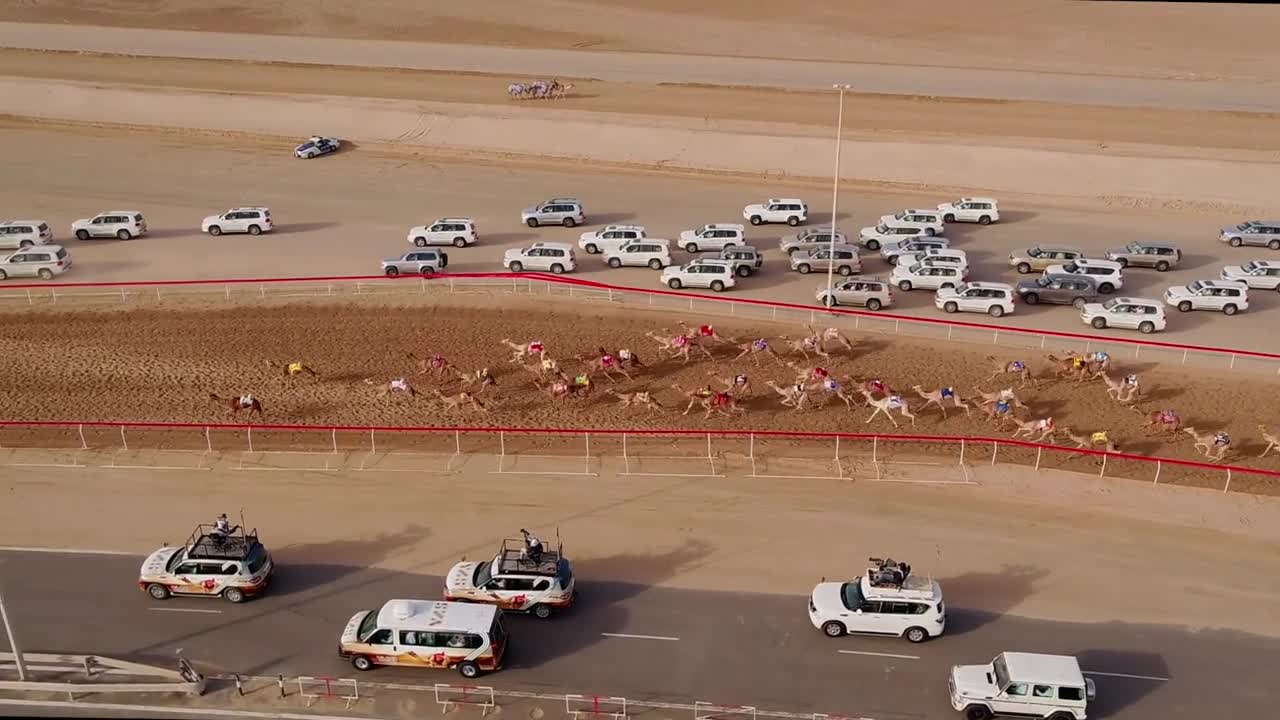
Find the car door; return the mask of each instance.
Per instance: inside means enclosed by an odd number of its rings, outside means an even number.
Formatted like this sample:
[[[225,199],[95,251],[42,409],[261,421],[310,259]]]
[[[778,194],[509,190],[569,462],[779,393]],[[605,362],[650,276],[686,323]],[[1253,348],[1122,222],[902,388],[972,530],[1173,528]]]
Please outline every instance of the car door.
[[[175,586],[171,587],[171,591],[177,594],[196,595],[206,594],[215,582],[214,578],[207,572],[202,571],[202,563],[191,560],[184,560],[172,571],[176,581]]]
[[[1141,320],[1141,308],[1128,304],[1121,304],[1114,307],[1108,318],[1108,323],[1117,327],[1132,329],[1136,328]]]

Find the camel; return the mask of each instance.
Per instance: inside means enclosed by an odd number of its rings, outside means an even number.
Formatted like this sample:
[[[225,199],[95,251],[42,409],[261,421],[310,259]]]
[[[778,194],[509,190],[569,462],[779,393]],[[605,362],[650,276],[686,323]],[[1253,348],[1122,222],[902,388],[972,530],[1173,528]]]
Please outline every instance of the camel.
[[[1259,423],[1258,427],[1263,439],[1268,443],[1266,447],[1258,457],[1264,457],[1274,450],[1280,455],[1280,437],[1270,432],[1267,425]]]
[[[1222,460],[1230,448],[1231,440],[1228,434],[1224,432],[1219,432],[1212,435],[1200,435],[1195,427],[1187,426],[1181,430],[1194,438],[1194,449],[1212,461],[1217,462]]]
[[[481,368],[483,369],[463,373],[454,369],[454,373],[461,382],[462,387],[469,387],[477,383],[479,384],[479,392],[483,393],[487,387],[497,385],[495,377],[490,372],[488,368]]]
[[[650,331],[645,334],[659,344],[658,350],[660,354],[669,354],[672,359],[682,357],[682,364],[687,364],[690,359],[690,354],[695,348],[709,359],[714,359],[710,352],[700,344],[696,337],[682,334],[671,336],[659,336]]]
[[[696,403],[705,409],[704,419],[709,419],[712,414],[730,415],[736,413],[745,415],[746,409],[740,406],[737,400],[730,392],[716,391],[709,385],[705,387],[687,391],[678,384],[673,384],[672,388],[689,398],[689,403],[682,414],[687,415]]]
[[[911,413],[908,405],[901,396],[893,395],[880,399],[875,398],[871,393],[864,389],[860,391],[869,406],[875,408],[864,424],[869,424],[878,415],[882,413],[892,422],[895,427],[900,427],[898,423],[891,415],[891,411],[898,410],[902,416],[910,419],[913,426],[915,425],[915,415]]]
[[[1023,421],[1014,418],[1010,419],[1018,426],[1012,436],[1016,438],[1024,435],[1033,442],[1042,443],[1047,439],[1052,441],[1055,431],[1055,427],[1052,417]]]
[[[304,373],[309,375],[314,378],[318,377],[318,373],[312,368],[301,361],[289,363],[279,363],[271,361],[267,361],[267,365],[274,368],[280,368],[284,377],[289,378]]]
[[[660,410],[664,407],[647,391],[638,391],[627,393],[621,393],[611,390],[608,393],[619,399],[619,405],[624,408],[628,408],[638,405],[644,406],[651,410]]]
[[[803,408],[808,399],[807,392],[803,383],[799,383],[783,388],[771,380],[766,382],[766,386],[773,390],[782,397],[781,404],[788,407],[791,407],[797,411]]]
[[[829,342],[835,342],[852,355],[855,351],[855,344],[851,341],[836,328],[832,327],[826,327],[820,335],[821,342],[825,348],[825,344]]]
[[[888,397],[895,394],[893,389],[880,379],[876,378],[863,380],[850,378],[856,383],[861,385],[860,391],[867,395]]]
[[[1107,387],[1107,395],[1124,404],[1131,404],[1140,391],[1137,375],[1131,374],[1119,380],[1114,380],[1104,371],[1100,371],[1092,377],[1103,380]]]
[[[815,381],[815,389],[821,389],[827,396],[832,395],[843,401],[847,409],[852,409],[852,398],[844,392],[842,385],[833,378],[828,375],[824,375],[821,379]],[[827,401],[824,395],[824,401],[820,407],[825,407]]]
[[[806,361],[810,359],[809,352],[828,359],[831,356],[824,350],[821,335],[814,334],[797,339],[785,337],[780,339],[791,352],[803,355]]]
[[[725,386],[725,390],[731,392],[739,399],[749,399],[752,395],[750,378],[745,374],[738,374],[731,378],[723,378],[716,376],[715,371],[708,371],[707,374],[720,382]]]
[[[925,392],[919,384],[911,387],[920,397],[926,401],[921,411],[931,405],[938,405],[944,419],[948,416],[944,402],[950,400],[957,409],[963,409],[967,416],[971,416],[971,406],[962,399],[953,387],[943,387],[937,390]]]
[[[411,397],[417,397],[417,391],[404,377],[393,379],[380,386],[379,393],[379,397],[387,397],[394,394],[406,393]],[[362,381],[368,385],[375,385],[374,381],[370,378],[366,378]]]
[[[407,357],[418,365],[420,375],[430,372],[434,374],[438,377],[443,376],[450,366],[449,361],[442,355],[434,354],[427,358],[418,358],[414,353],[410,352]]]
[[[1055,367],[1055,376],[1061,379],[1068,379],[1075,375],[1077,384],[1084,382],[1091,373],[1089,362],[1083,357],[1073,354],[1069,354],[1064,357],[1058,357],[1053,354],[1047,354],[1047,358]]]
[[[225,404],[228,409],[229,414],[237,414],[242,410],[247,410],[250,415],[256,413],[260,415],[264,413],[263,407],[257,398],[248,393],[233,397],[225,398],[213,393],[209,394],[210,399]]]
[[[1146,416],[1147,418],[1146,427],[1169,432],[1177,432],[1181,427],[1181,418],[1175,410],[1169,409],[1150,412]]]
[[[1027,407],[1014,392],[1012,388],[1007,388],[996,393],[988,393],[979,389],[975,392],[981,400],[980,405],[986,405],[995,404],[1002,401],[1012,403],[1013,407],[1020,409],[1026,409]]]
[[[993,364],[994,371],[987,379],[987,383],[1004,375],[1014,375],[1020,379],[1019,387],[1024,387],[1028,384],[1034,384],[1029,366],[1023,360],[1016,360],[1007,362],[1001,361],[993,356],[987,356],[986,360]]]
[[[682,321],[677,321],[677,324],[683,329],[685,336],[722,344],[727,344],[733,341],[719,334],[712,325],[702,325],[697,328],[693,328]]]
[[[733,362],[749,356],[758,367],[760,354],[767,354],[775,360],[779,365],[785,364],[772,349],[767,340],[763,338],[754,340],[735,345],[740,351],[738,355],[733,358]]]
[[[486,413],[489,412],[488,408],[477,398],[469,392],[463,391],[456,395],[452,396],[447,396],[443,394],[437,389],[431,390],[444,406],[444,411],[450,411],[459,409],[468,408]]]
[[[513,343],[509,338],[504,338],[501,342],[512,350],[512,356],[509,361],[514,364],[523,364],[527,356],[542,356],[545,352],[545,346],[541,341],[537,340],[522,344]]]
[[[633,379],[631,375],[627,372],[619,358],[601,348],[598,356],[586,362],[589,371],[602,373],[611,383],[617,383],[612,373],[616,371],[620,373],[629,380]]]
[[[1058,428],[1065,436],[1076,444],[1077,449],[1092,449],[1095,445],[1102,444],[1106,452],[1113,453],[1120,451],[1118,445],[1108,437],[1107,431],[1096,432],[1089,435],[1075,435],[1070,428],[1066,427]]]

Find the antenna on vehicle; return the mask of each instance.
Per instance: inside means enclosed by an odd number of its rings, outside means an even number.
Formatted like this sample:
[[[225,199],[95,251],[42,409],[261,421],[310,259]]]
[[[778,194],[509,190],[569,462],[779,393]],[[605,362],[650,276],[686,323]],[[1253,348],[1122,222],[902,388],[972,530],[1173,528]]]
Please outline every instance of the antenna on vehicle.
[[[247,535],[244,514],[244,509],[242,505],[239,512],[240,518],[240,526],[242,531]]]

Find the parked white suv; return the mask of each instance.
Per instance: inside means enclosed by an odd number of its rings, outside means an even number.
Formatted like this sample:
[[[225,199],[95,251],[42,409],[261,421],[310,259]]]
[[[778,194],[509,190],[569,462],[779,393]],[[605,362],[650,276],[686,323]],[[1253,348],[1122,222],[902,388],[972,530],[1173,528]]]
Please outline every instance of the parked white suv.
[[[883,221],[876,226],[861,228],[858,242],[870,250],[878,250],[884,245],[926,235],[925,228],[919,225],[910,225],[895,221],[889,222]]]
[[[13,249],[25,248],[34,245],[46,245],[53,242],[53,236],[49,226],[44,220],[14,220],[0,222],[0,248]]]
[[[1226,315],[1232,315],[1248,309],[1247,285],[1243,283],[1218,280],[1199,280],[1184,286],[1173,286],[1167,289],[1165,296],[1165,302],[1183,312],[1194,310],[1211,310],[1220,311]]]
[[[686,251],[691,253],[709,250],[718,251],[726,247],[736,246],[745,244],[744,226],[740,224],[725,224],[707,224],[695,230],[687,230],[682,232],[679,237],[679,243]]]
[[[945,628],[945,609],[940,585],[931,578],[912,575],[907,564],[885,567],[880,560],[872,558],[875,564],[862,576],[849,582],[821,582],[812,591],[809,604],[809,614],[812,624],[828,637],[835,638],[850,634],[863,634],[902,637],[916,644],[942,634]]]
[[[785,223],[793,227],[807,221],[808,207],[802,200],[791,198],[771,198],[764,203],[747,205],[743,211],[743,217],[753,225],[759,225],[767,223]]]
[[[446,218],[438,218],[433,224],[416,226],[410,229],[407,235],[407,242],[418,247],[425,247],[431,245],[451,245],[458,248],[463,248],[477,242],[478,236],[473,218]]]
[[[1123,266],[1114,261],[1080,257],[1063,264],[1049,265],[1044,274],[1077,274],[1086,275],[1094,279],[1097,283],[1099,292],[1109,294],[1123,287]]]
[[[623,244],[632,240],[643,239],[647,237],[645,227],[640,225],[609,225],[598,231],[585,232],[580,235],[578,247],[591,254],[596,254],[616,251]]]
[[[549,271],[554,274],[574,271],[576,267],[576,259],[573,247],[567,243],[549,242],[538,242],[527,248],[508,249],[504,254],[503,265],[513,272],[522,272],[526,270],[541,271]]]
[[[953,288],[963,283],[967,277],[968,269],[954,264],[936,262],[932,260],[925,260],[914,264],[900,263],[896,265],[890,276],[890,281],[900,289],[906,291],[917,289],[935,290],[943,288]]]
[[[604,253],[604,260],[609,267],[618,268],[625,266],[646,266],[655,270],[661,269],[672,264],[668,240],[662,239],[646,239],[630,240],[617,249]]]
[[[942,213],[935,209],[924,210],[908,209],[892,215],[885,215],[880,218],[880,223],[893,223],[901,225],[919,226],[923,228],[926,235],[933,235],[942,233],[944,228],[944,222]]]
[[[976,222],[984,226],[999,221],[1000,217],[997,200],[990,198],[962,198],[953,202],[940,204],[937,209],[943,214],[944,223],[959,222]]]
[[[1010,716],[1056,720],[1086,720],[1088,702],[1096,699],[1096,689],[1092,680],[1084,677],[1076,657],[1015,652],[1003,652],[986,665],[958,665],[952,667],[948,680],[950,702],[955,710],[963,712],[966,720],[987,720],[995,716]]]
[[[258,235],[264,232],[270,232],[273,228],[273,224],[270,209],[263,207],[242,207],[231,209],[219,215],[208,216],[202,221],[201,230],[215,237],[227,233],[247,233],[251,235]]]
[[[1014,312],[1016,292],[1012,286],[1002,283],[980,282],[973,282],[960,285],[954,288],[940,288],[935,295],[935,306],[949,313],[962,312],[973,312],[986,313],[994,317],[1000,317]]]
[[[895,264],[899,265],[904,264],[910,265],[927,260],[937,264],[949,264],[968,269],[969,265],[965,251],[947,248],[932,248],[910,255],[905,254],[899,255]]]
[[[880,246],[880,254],[883,259],[890,264],[897,264],[900,256],[914,256],[932,249],[949,249],[949,239],[939,236],[928,237],[921,235],[912,238],[886,243]]]
[[[70,255],[66,249],[57,244],[23,249],[6,257],[0,257],[0,281],[9,278],[33,277],[48,280],[69,270],[72,264]]]
[[[661,282],[672,289],[679,289],[683,287],[705,287],[717,292],[736,286],[735,265],[733,261],[717,259],[704,259],[700,258],[681,266],[672,266],[664,269],[660,278]]]
[[[72,223],[71,228],[72,234],[82,241],[94,237],[115,237],[121,240],[127,240],[144,235],[147,230],[147,225],[141,213],[131,210],[115,210],[102,213],[92,218],[80,219]]]
[[[1280,290],[1280,261],[1251,261],[1238,266],[1225,266],[1220,274],[1222,280],[1246,283],[1251,289]]]
[[[1113,327],[1136,329],[1142,333],[1147,334],[1165,329],[1166,321],[1163,305],[1159,301],[1139,298],[1123,297],[1115,297],[1102,304],[1088,303],[1081,310],[1081,318],[1083,322],[1099,330]]]

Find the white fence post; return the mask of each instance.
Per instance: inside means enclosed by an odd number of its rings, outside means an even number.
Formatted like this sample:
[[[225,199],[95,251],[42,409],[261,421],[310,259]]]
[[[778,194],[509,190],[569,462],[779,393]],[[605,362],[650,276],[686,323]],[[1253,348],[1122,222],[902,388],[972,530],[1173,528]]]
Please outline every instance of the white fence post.
[[[209,454],[213,453],[211,443],[210,430],[208,426],[205,426],[206,449],[206,453]]]
[[[996,463],[996,461],[998,446],[998,441],[993,441],[992,445],[992,449],[991,464],[993,467]]]
[[[960,441],[960,464],[963,465],[965,461],[965,457],[966,443],[965,439],[961,438]]]
[[[873,436],[873,466],[878,464],[877,454],[878,450],[878,436]]]
[[[1110,453],[1104,453],[1103,456],[1099,474],[1100,477],[1104,476],[1106,468],[1107,460]]]
[[[1226,471],[1227,475],[1227,479],[1224,488],[1223,492],[1224,494],[1228,492],[1231,484],[1232,476],[1231,469],[1228,467]]]
[[[248,451],[251,455],[254,451],[253,449],[252,436],[252,428],[250,425],[247,430]]]
[[[336,440],[336,428],[333,428],[331,433],[333,453],[334,455],[338,455],[338,450]]]
[[[127,440],[125,434],[125,425],[119,426],[120,434],[123,448],[127,453],[128,449],[128,445]]]
[[[1160,476],[1162,465],[1162,461],[1156,460],[1156,469],[1155,476],[1153,481],[1153,485],[1158,484]]]
[[[82,446],[81,450],[87,450],[88,448],[87,443],[84,436],[83,428],[83,424],[78,425],[79,432],[79,436],[81,440]]]
[[[1035,465],[1035,469],[1039,471],[1043,449],[1044,448],[1037,446],[1037,455]]]

